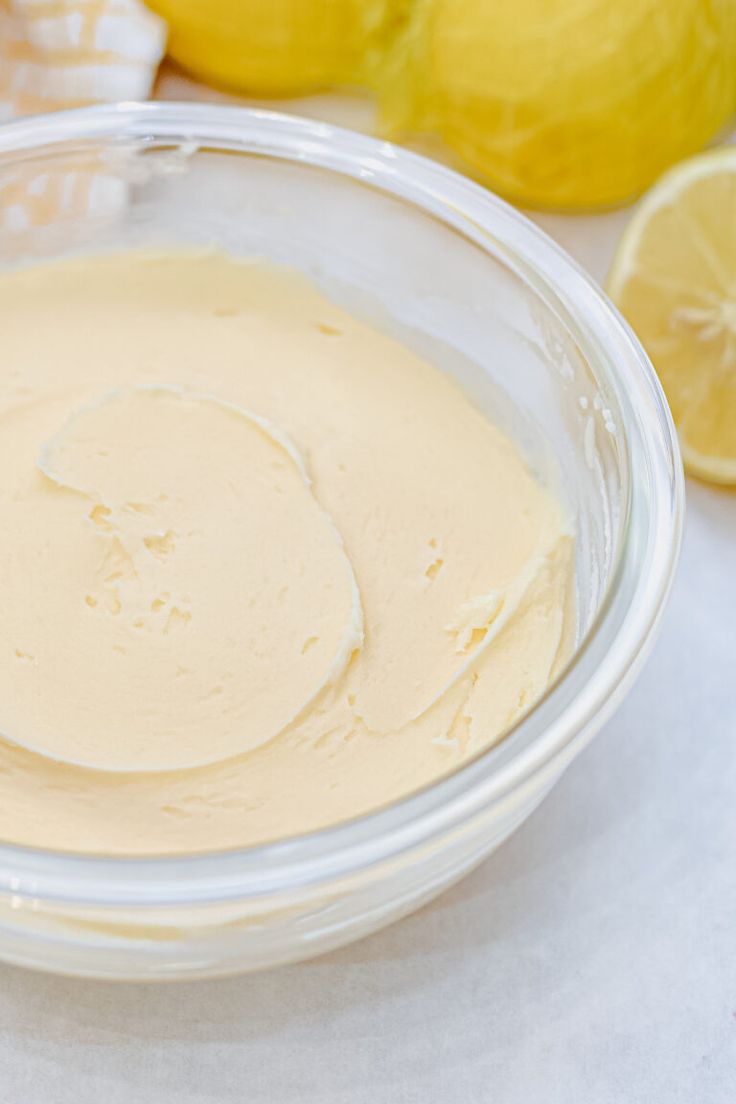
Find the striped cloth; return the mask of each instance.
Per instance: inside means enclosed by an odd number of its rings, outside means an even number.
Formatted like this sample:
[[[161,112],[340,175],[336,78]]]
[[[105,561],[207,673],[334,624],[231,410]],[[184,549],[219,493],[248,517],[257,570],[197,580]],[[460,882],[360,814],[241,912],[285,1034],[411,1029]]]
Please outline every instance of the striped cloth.
[[[98,102],[146,98],[150,93],[155,73],[165,48],[166,32],[164,24],[137,0],[0,0],[0,122],[15,116]]]
[[[165,47],[166,25],[138,0],[0,0],[0,123],[19,116],[99,102],[148,98]],[[9,234],[18,247],[25,231],[54,222],[73,220],[83,215],[113,212],[125,204],[125,185],[88,156],[51,174],[22,166],[0,173],[0,243],[7,247]]]

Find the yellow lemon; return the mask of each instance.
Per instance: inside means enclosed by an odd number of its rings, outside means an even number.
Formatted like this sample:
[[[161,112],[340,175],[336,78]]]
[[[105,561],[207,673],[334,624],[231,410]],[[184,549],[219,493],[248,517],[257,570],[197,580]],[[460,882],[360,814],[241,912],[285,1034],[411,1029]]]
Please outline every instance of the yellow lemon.
[[[383,118],[386,131],[397,138],[417,129],[439,134],[472,172],[501,192],[522,203],[559,208],[613,205],[641,192],[670,164],[697,151],[723,126],[736,107],[736,2],[727,0],[416,0],[413,19],[391,55],[383,97]]]
[[[608,290],[640,337],[652,359],[666,391],[679,432],[685,465],[695,475],[718,483],[736,484],[736,148],[726,148],[695,157],[667,173],[643,200],[621,242],[608,280]]]
[[[369,83],[375,57],[408,6],[408,0],[149,0],[150,7],[167,20],[170,29],[168,52],[186,71],[215,85],[248,93],[269,95],[292,94],[335,84]]]

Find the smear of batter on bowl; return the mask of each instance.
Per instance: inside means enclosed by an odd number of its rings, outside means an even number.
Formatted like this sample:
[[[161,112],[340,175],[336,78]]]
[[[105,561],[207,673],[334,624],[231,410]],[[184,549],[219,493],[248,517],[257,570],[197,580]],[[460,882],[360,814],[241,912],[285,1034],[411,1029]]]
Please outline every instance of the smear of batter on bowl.
[[[131,252],[23,269],[0,276],[0,606],[0,838],[25,844],[107,853],[179,853],[239,846],[305,832],[369,811],[434,780],[498,739],[547,687],[572,649],[572,544],[561,503],[533,477],[516,446],[480,413],[451,379],[394,339],[345,313],[294,272],[215,253],[148,254]]]

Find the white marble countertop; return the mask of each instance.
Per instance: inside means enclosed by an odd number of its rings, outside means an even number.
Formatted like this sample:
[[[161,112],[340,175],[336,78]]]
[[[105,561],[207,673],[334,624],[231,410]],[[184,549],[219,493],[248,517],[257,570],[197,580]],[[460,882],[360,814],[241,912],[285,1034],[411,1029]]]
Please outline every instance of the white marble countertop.
[[[105,984],[52,977],[0,966],[0,1104],[487,1104],[735,1104],[736,1095],[736,496],[689,482],[686,531],[680,569],[658,644],[636,687],[612,720],[518,833],[470,877],[426,909],[365,941],[309,963],[239,979],[171,986]],[[595,275],[602,277],[626,213],[593,217],[539,217],[539,221]],[[170,80],[163,91],[182,96],[182,83]]]

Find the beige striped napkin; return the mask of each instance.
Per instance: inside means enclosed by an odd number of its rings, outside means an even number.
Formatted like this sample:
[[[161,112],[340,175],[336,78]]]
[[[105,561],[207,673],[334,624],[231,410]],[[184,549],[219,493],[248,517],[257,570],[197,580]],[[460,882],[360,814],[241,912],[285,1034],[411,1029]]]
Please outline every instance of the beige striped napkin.
[[[166,34],[164,24],[137,0],[0,0],[0,121],[11,117],[96,102],[146,98],[149,94],[156,70],[164,51]]]
[[[148,98],[165,47],[166,25],[138,0],[0,0],[0,123],[19,116],[94,103]],[[108,205],[114,200],[115,182],[88,163],[51,176],[28,169],[0,175],[0,231],[17,233],[57,218]]]

